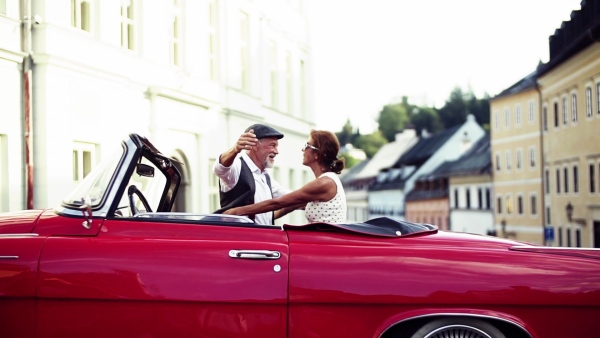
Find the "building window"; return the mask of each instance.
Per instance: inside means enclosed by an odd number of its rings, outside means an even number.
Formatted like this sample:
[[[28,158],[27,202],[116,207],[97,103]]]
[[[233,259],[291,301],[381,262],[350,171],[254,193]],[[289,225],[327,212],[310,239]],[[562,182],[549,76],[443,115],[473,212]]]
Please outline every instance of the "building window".
[[[530,102],[529,103],[529,122],[534,122],[535,118],[535,105],[533,101],[532,101]]]
[[[507,107],[505,110],[505,128],[508,128],[510,125],[510,111]]]
[[[562,103],[563,121],[563,125],[566,125],[568,122],[568,111],[567,98],[566,96],[562,98]]]
[[[572,245],[571,233],[571,229],[570,228],[566,228],[566,238],[567,242],[566,245],[567,247],[571,247]]]
[[[558,167],[556,170],[556,193],[559,194],[560,194],[561,190],[560,177],[560,170]]]
[[[271,41],[269,45],[270,53],[269,52],[270,57],[269,59],[270,63],[269,76],[270,86],[271,106],[276,108],[278,105],[278,57],[277,46],[275,42]]]
[[[506,167],[507,171],[511,170],[512,163],[511,158],[511,153],[510,151],[506,151],[505,155],[506,159]]]
[[[218,176],[213,174],[208,176],[208,188],[209,206],[209,210],[213,211],[214,210],[219,210],[220,206],[219,187]],[[216,160],[214,159],[208,159],[208,168],[209,172],[212,172],[214,164]]]
[[[531,147],[530,149],[529,147],[529,156],[530,168],[535,168],[536,166],[536,151],[535,147]]]
[[[91,31],[91,5],[90,1],[82,0],[71,0],[71,25],[82,30],[89,32]]]
[[[459,193],[458,188],[455,188],[454,191],[454,206],[457,210],[459,207]]]
[[[299,87],[300,93],[299,97],[300,103],[300,112],[302,116],[306,116],[307,99],[308,99],[307,95],[306,82],[306,74],[305,63],[302,59],[300,62],[300,80]]]
[[[577,228],[575,231],[576,243],[576,247],[581,247],[581,229]]]
[[[121,2],[121,46],[130,50],[135,50],[135,31],[136,24],[135,19],[135,9],[134,4],[135,0],[125,0]]]
[[[569,184],[568,173],[568,169],[566,166],[564,169],[563,167],[564,175],[564,193],[568,193],[569,191]]]
[[[516,151],[516,169],[520,170],[522,167],[522,158],[523,156],[521,148]]]
[[[548,117],[547,106],[544,106],[543,109],[542,113],[543,125],[543,129],[544,131],[548,131]]]
[[[554,102],[554,127],[557,128],[558,128],[559,124],[558,107],[558,102]]]
[[[485,198],[486,204],[486,209],[490,209],[491,207],[491,192],[490,188],[486,188],[486,200]]]
[[[593,163],[589,165],[589,189],[590,193],[595,193],[596,189],[595,176],[595,167]]]
[[[522,195],[518,195],[517,198],[517,209],[518,215],[523,215],[524,210],[523,201],[523,197]]]
[[[596,85],[596,91],[597,107],[597,114],[600,115],[600,83],[599,81]]]
[[[73,181],[78,182],[84,179],[90,172],[95,165],[95,152],[96,146],[95,144],[87,143],[76,142],[73,147],[73,156],[72,160],[73,170]]]
[[[218,0],[210,0],[208,3],[208,16],[209,14],[208,23],[209,23],[208,28],[208,53],[209,61],[208,65],[209,69],[209,78],[212,80],[218,80],[218,12]]]
[[[181,22],[181,9],[180,0],[172,0],[172,4],[170,16],[169,39],[169,61],[171,65],[178,66],[181,64]]]
[[[521,107],[522,106],[518,105],[515,108],[515,113],[516,125],[521,125],[522,118]]]
[[[287,52],[286,55],[286,98],[287,111],[290,115],[294,113],[293,104],[294,104],[293,97],[293,69],[292,56],[290,52]]]
[[[479,209],[483,209],[484,208],[483,203],[483,192],[481,188],[479,188],[477,189],[478,195],[478,207]]]
[[[501,161],[500,157],[501,158],[499,153],[497,153],[495,157],[496,161],[496,171],[501,171]]]
[[[576,165],[574,165],[572,169],[573,171],[573,192],[575,193],[579,193],[579,183],[578,170],[578,166]]]
[[[495,112],[494,117],[494,125],[495,129],[499,129],[500,125],[500,112]]]
[[[501,196],[497,196],[497,214],[502,214],[503,210],[502,209],[502,198]]]
[[[559,246],[563,246],[563,236],[562,227],[558,227],[557,229],[558,245]]]
[[[533,194],[531,194],[530,197],[530,213],[532,216],[536,216],[537,214],[537,195]]]
[[[571,112],[572,122],[577,122],[578,119],[577,114],[577,96],[574,92],[571,96]]]
[[[9,190],[8,185],[8,148],[6,138],[7,140],[7,135],[0,134],[0,212],[8,211]]]
[[[551,225],[551,216],[550,207],[548,206],[547,205],[545,209],[546,215],[546,225]]]
[[[508,214],[512,214],[513,206],[512,200],[512,196],[511,195],[507,195],[505,198],[505,205],[506,213]]]
[[[249,92],[250,86],[250,26],[248,14],[240,11],[240,39],[241,75],[241,89]]]
[[[549,170],[545,168],[544,179],[545,194],[549,194],[550,192],[550,187]]]
[[[471,197],[470,190],[467,186],[466,193],[466,209],[470,209],[471,207]]]
[[[586,90],[586,115],[588,118],[592,117],[592,89],[589,87],[587,87]]]

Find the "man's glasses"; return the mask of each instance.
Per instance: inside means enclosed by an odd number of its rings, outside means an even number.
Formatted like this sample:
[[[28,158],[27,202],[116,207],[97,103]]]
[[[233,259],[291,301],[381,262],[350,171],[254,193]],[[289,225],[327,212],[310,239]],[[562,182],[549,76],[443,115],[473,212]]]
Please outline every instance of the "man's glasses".
[[[302,149],[303,152],[307,147],[312,149],[314,150],[318,150],[318,148],[307,143],[306,142]]]

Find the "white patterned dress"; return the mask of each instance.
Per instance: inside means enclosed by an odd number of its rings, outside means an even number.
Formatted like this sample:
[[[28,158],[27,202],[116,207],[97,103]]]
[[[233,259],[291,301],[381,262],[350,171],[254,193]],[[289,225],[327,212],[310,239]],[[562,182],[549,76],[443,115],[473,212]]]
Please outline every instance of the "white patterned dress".
[[[323,222],[337,224],[346,223],[346,219],[347,209],[345,193],[341,182],[337,174],[331,172],[327,172],[322,174],[319,178],[325,176],[331,178],[336,184],[337,188],[336,195],[330,201],[315,201],[307,203],[305,210],[305,215],[308,221],[312,223],[317,222]]]

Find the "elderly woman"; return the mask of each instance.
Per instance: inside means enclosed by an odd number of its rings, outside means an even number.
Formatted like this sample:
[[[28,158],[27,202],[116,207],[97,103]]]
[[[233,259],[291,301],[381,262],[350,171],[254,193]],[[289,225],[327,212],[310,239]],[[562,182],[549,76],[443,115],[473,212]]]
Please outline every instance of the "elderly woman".
[[[316,178],[301,188],[283,196],[254,204],[230,209],[224,212],[225,214],[240,215],[253,215],[270,211],[276,211],[276,217],[280,217],[286,213],[295,209],[304,208],[306,217],[309,222],[345,223],[347,207],[345,195],[342,184],[338,176],[344,167],[344,159],[337,158],[340,147],[337,137],[330,131],[312,130],[308,141],[302,149],[303,153],[303,164],[311,168]]]

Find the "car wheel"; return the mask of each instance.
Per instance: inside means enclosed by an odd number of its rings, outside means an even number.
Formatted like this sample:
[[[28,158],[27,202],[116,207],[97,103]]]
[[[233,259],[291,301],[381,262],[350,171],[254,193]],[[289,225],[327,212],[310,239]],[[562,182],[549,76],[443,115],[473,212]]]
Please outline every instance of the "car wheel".
[[[486,322],[477,319],[469,318],[449,318],[445,319],[440,319],[429,322],[413,334],[411,338],[460,338],[464,337],[473,338],[505,338],[504,334],[492,325]]]

